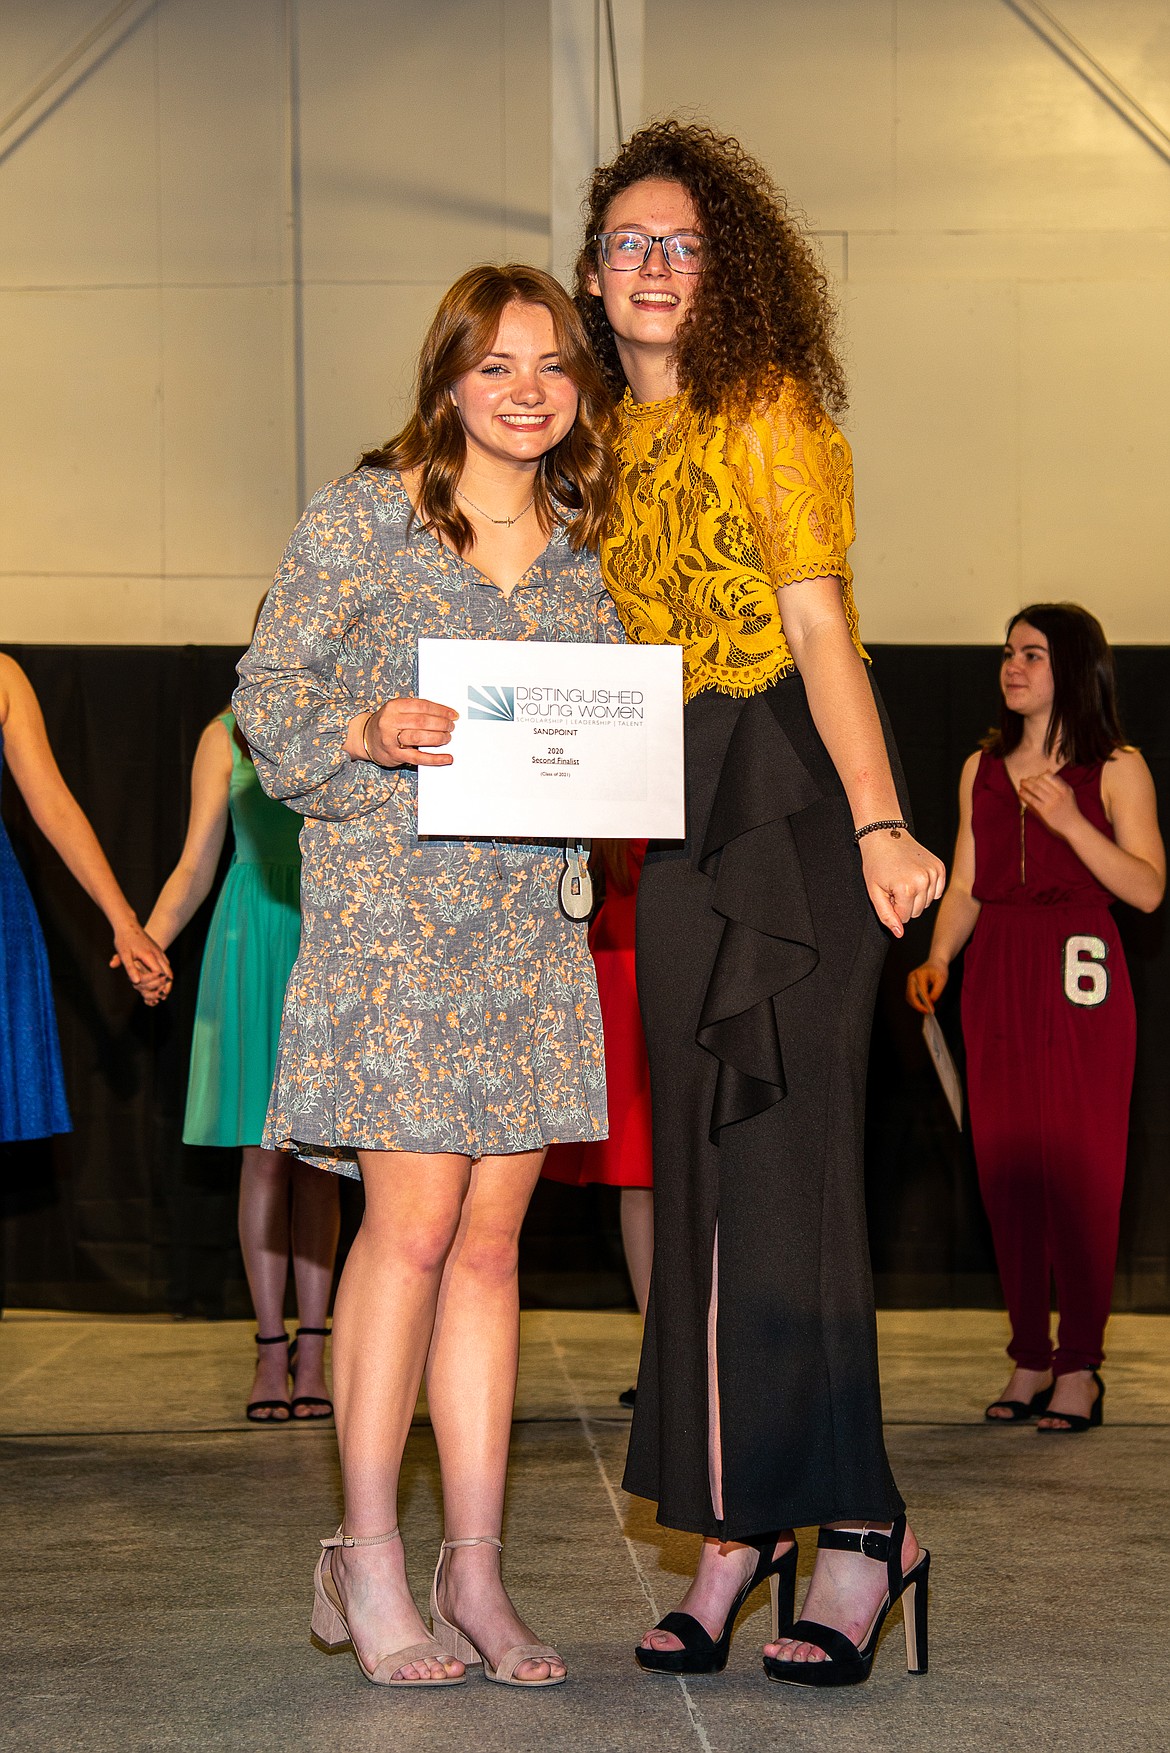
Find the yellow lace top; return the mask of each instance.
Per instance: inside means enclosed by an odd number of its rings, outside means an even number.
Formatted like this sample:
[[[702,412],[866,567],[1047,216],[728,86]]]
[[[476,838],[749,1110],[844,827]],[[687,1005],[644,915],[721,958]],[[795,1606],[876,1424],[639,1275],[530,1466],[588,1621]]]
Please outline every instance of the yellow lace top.
[[[755,693],[795,668],[783,629],[779,589],[801,579],[830,575],[840,578],[845,611],[852,638],[863,656],[846,552],[854,537],[852,457],[847,441],[825,414],[808,418],[788,380],[773,400],[742,421],[696,413],[684,395],[653,403],[635,403],[628,389],[617,411],[619,480],[615,512],[600,552],[604,576],[631,642],[682,645],[686,700],[712,688],[738,697]]]

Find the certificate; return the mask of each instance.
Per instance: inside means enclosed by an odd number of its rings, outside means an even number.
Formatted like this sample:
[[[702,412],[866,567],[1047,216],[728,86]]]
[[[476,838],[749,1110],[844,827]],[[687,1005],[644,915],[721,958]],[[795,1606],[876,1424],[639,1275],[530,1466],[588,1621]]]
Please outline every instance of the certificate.
[[[418,768],[418,833],[427,836],[553,839],[599,837],[680,839],[684,837],[682,662],[680,647],[423,638],[418,641],[418,695],[459,712],[449,745],[452,766]]]
[[[962,1131],[963,1096],[961,1080],[944,1035],[935,1015],[929,1014],[923,1017],[923,1036],[933,1065],[957,1126]]]

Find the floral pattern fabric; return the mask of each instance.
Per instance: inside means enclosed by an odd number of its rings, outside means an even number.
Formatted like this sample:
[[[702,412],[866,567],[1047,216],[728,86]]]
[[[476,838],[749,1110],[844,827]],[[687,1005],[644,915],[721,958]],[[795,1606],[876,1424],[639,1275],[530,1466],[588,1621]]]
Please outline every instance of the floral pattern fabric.
[[[502,1155],[607,1135],[601,1024],[585,924],[566,920],[556,901],[564,850],[528,841],[419,840],[416,824],[417,771],[351,760],[343,750],[348,726],[356,714],[415,693],[418,637],[618,641],[624,636],[593,556],[573,552],[560,531],[508,596],[420,527],[397,474],[362,468],[318,492],[294,533],[240,670],[233,705],[265,790],[302,814],[302,945],[287,987],[275,1081],[262,1144],[356,1177],[358,1148]]]
[[[862,656],[847,550],[854,537],[852,459],[848,443],[827,415],[807,412],[795,385],[787,379],[774,399],[743,420],[697,413],[684,395],[653,403],[636,404],[628,390],[618,408],[618,506],[602,548],[602,569],[632,642],[682,645],[686,700],[712,688],[741,698],[757,692],[796,667],[784,635],[779,590],[801,579],[830,575],[840,578],[848,626]]]

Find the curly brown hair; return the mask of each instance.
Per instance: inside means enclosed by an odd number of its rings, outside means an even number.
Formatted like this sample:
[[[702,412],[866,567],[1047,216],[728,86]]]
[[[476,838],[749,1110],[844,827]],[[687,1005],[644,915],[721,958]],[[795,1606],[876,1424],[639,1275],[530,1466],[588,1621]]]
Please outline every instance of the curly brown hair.
[[[648,124],[631,136],[612,161],[593,173],[586,199],[586,237],[576,263],[575,299],[611,393],[620,398],[627,383],[602,300],[589,292],[589,279],[600,270],[596,236],[605,229],[609,206],[627,187],[651,177],[681,183],[693,201],[707,246],[707,263],[677,337],[675,352],[679,384],[700,412],[745,412],[774,392],[781,378],[790,377],[816,406],[836,414],[846,405],[846,386],[834,345],[836,312],[819,259],[804,233],[799,218],[761,164],[734,139],[706,127],[672,118]]]
[[[537,513],[546,532],[562,523],[572,548],[596,548],[606,523],[614,479],[614,461],[606,436],[611,418],[609,400],[573,301],[552,275],[524,264],[476,266],[464,272],[443,296],[420,350],[414,408],[404,428],[384,445],[361,455],[359,466],[393,469],[420,469],[419,508],[423,524],[463,555],[475,544],[474,528],[456,503],[456,491],[466,458],[466,436],[450,391],[458,379],[481,363],[492,347],[505,309],[512,303],[544,306],[552,318],[561,366],[579,394],[578,415],[567,435],[540,458],[533,487]]]

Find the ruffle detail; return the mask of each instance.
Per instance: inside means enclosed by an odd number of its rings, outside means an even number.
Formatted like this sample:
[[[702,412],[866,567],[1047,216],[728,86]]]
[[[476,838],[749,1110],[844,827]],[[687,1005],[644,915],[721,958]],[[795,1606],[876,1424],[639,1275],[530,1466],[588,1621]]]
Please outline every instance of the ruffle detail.
[[[721,1129],[757,1115],[785,1098],[787,1086],[774,997],[812,972],[819,958],[811,908],[791,818],[822,799],[823,793],[795,752],[779,720],[773,698],[747,705],[739,715],[728,744],[697,861],[699,870],[714,880],[713,911],[725,920],[702,1006],[696,1040],[719,1061],[709,1127],[710,1142],[719,1145]]]

